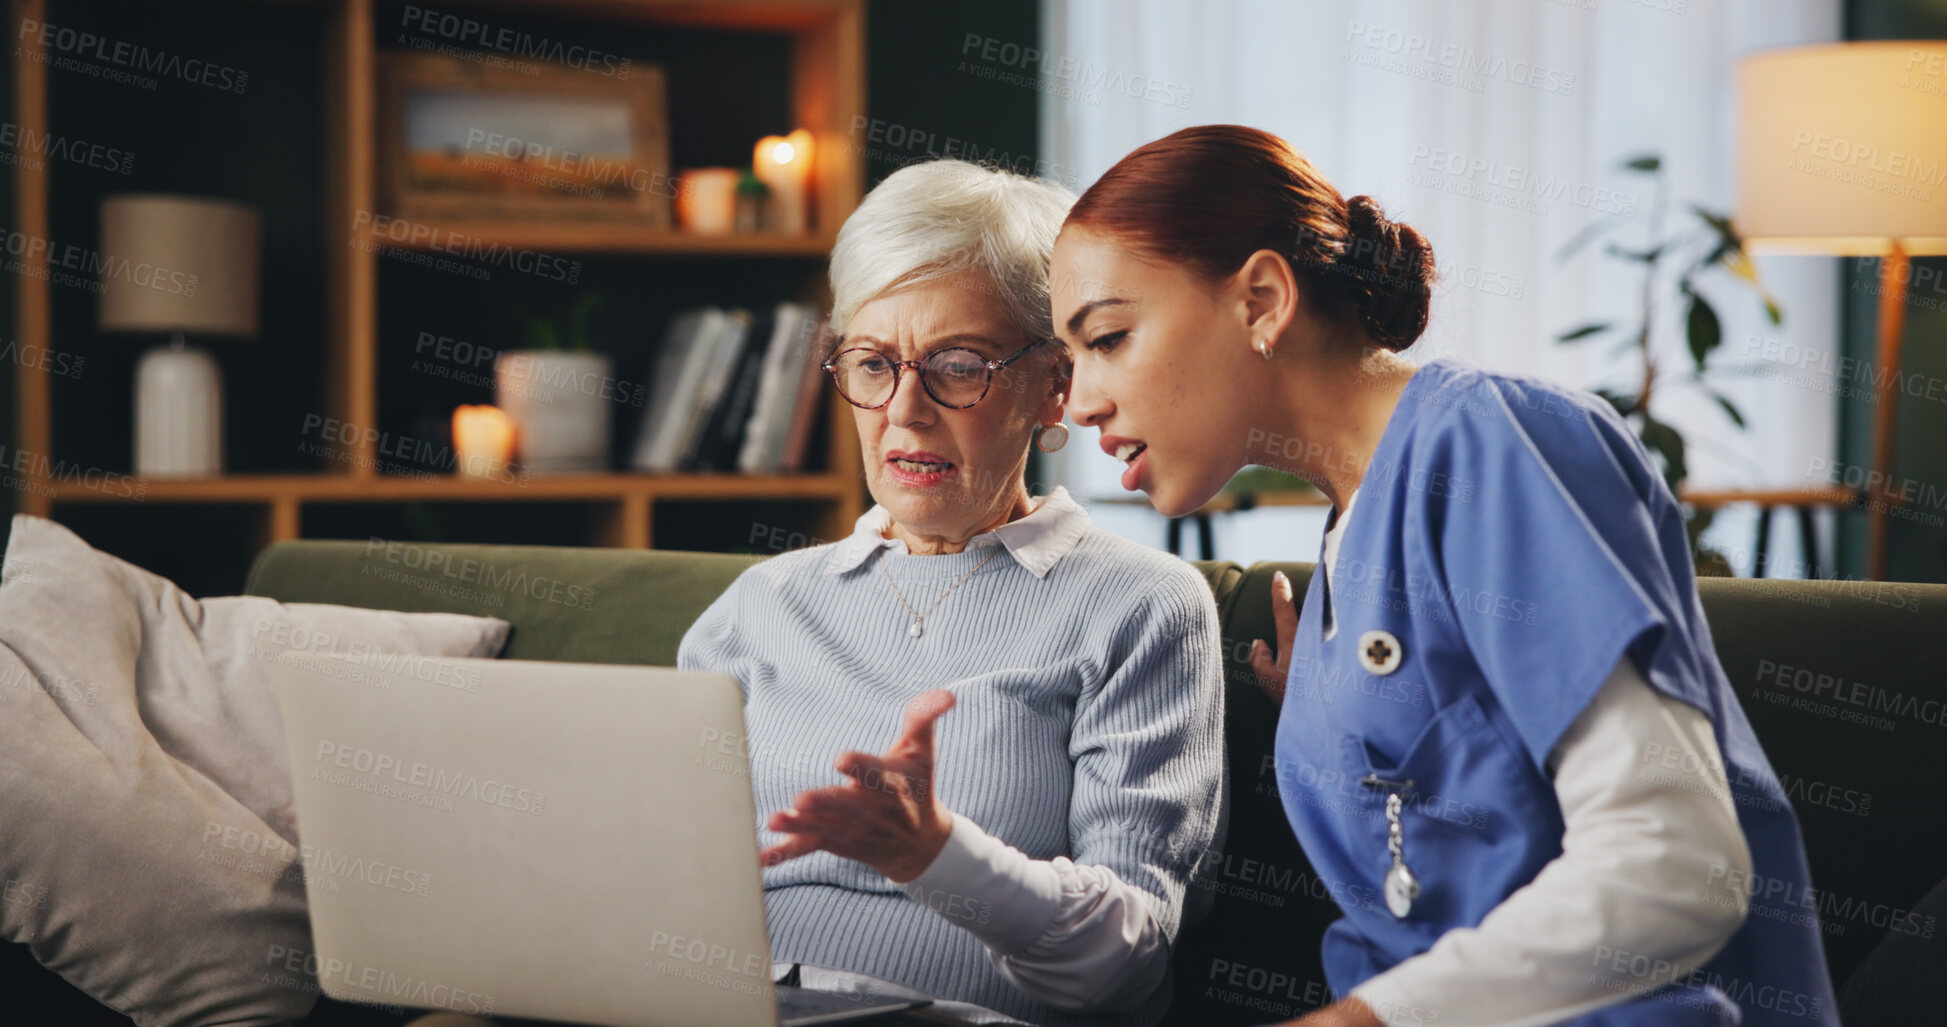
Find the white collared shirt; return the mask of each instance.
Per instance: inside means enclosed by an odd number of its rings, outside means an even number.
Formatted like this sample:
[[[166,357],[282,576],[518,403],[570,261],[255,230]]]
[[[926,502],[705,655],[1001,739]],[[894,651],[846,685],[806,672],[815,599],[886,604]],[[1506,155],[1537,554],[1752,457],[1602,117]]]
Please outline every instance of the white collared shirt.
[[[1041,579],[1078,543],[1091,524],[1087,511],[1072,498],[1064,486],[1057,486],[1049,495],[1035,498],[1032,512],[968,539],[969,548],[998,544],[1005,545],[1016,562]],[[856,520],[853,534],[835,544],[824,572],[839,575],[855,569],[880,550],[888,548],[899,554],[911,553],[903,539],[886,537],[892,522],[891,511],[877,503]]]

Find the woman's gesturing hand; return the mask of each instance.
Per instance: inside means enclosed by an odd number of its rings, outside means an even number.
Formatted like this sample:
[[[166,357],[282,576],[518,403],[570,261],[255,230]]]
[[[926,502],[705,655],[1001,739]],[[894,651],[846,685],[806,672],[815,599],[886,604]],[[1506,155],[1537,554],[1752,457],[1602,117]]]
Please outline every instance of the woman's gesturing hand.
[[[760,854],[766,867],[822,850],[872,866],[897,884],[919,877],[939,853],[951,831],[952,819],[934,791],[934,723],[956,703],[953,694],[938,688],[916,696],[906,707],[904,727],[898,740],[881,757],[853,751],[839,755],[834,767],[853,780],[844,784],[801,792],[791,808],[772,814],[766,827],[788,837]]]
[[[1275,655],[1262,639],[1253,640],[1249,660],[1261,687],[1275,704],[1282,705],[1298,619],[1292,585],[1281,570],[1273,574],[1271,586],[1272,609],[1277,639]]]

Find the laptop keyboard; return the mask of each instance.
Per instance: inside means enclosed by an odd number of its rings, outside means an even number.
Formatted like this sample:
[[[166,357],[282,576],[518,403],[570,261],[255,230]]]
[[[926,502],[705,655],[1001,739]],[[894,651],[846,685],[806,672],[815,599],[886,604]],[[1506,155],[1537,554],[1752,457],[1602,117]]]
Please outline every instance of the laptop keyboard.
[[[835,1023],[910,1009],[923,1003],[887,997],[848,994],[797,987],[779,984],[774,989],[779,1022],[784,1027],[808,1027],[816,1024]]]

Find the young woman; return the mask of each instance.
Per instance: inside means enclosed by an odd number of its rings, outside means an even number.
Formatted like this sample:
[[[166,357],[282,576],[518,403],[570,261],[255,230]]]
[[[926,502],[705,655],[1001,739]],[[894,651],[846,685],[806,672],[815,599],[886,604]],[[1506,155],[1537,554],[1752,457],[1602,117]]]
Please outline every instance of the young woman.
[[[1347,201],[1282,139],[1247,127],[1205,126],[1181,131],[1130,153],[1080,197],[1058,238],[1050,278],[1055,328],[1075,361],[1068,413],[1128,465],[1121,480],[1168,516],[1197,509],[1246,463],[1284,468],[1313,482],[1333,504],[1320,557],[1300,611],[1285,580],[1272,585],[1280,630],[1276,657],[1260,642],[1253,661],[1284,683],[1275,759],[1278,785],[1294,831],[1343,909],[1324,939],[1325,977],[1340,1001],[1298,1022],[1321,1024],[1836,1024],[1797,821],[1717,661],[1696,591],[1680,509],[1646,452],[1607,403],[1583,393],[1439,359],[1418,367],[1397,355],[1425,330],[1435,262],[1425,239],[1362,196]]]

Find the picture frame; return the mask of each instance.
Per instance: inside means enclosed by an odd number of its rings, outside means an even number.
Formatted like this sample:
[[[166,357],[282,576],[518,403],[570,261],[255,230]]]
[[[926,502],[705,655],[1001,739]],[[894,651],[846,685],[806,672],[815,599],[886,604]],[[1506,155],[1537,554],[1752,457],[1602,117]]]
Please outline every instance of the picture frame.
[[[562,67],[528,64],[519,69],[484,65],[433,52],[383,51],[379,55],[379,179],[383,202],[395,217],[482,220],[631,220],[647,227],[668,228],[676,184],[669,165],[665,75],[659,65],[633,62],[625,79]]]

